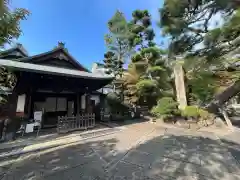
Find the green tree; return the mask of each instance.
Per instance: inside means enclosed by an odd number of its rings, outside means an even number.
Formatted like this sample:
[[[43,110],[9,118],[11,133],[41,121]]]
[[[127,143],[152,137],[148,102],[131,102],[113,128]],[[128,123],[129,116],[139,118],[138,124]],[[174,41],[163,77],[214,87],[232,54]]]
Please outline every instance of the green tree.
[[[5,43],[11,43],[14,39],[19,37],[20,36],[22,32],[20,28],[20,22],[21,20],[25,20],[29,14],[29,11],[23,8],[18,8],[11,10],[9,8],[9,0],[0,0],[0,48],[2,48],[3,47]]]
[[[197,57],[192,58],[188,58],[184,59],[183,67],[185,71],[185,81],[187,93],[187,96],[190,104],[200,105],[209,103],[214,97],[216,95],[220,93],[233,84],[239,79],[240,75],[240,70],[236,63],[240,60],[229,58],[218,58],[218,61],[211,61],[211,63],[205,58]],[[236,94],[237,92],[240,90],[236,90]],[[233,96],[234,94],[230,95]]]
[[[122,64],[124,64],[131,51],[131,47],[129,45],[129,39],[130,33],[127,22],[122,12],[118,11],[117,11],[111,19],[109,20],[108,25],[109,33],[105,35],[105,42],[108,49],[108,51],[106,54],[107,56],[110,55],[112,59],[113,63],[107,63],[112,65],[111,66],[107,65],[109,69],[110,68],[113,67],[115,68],[111,70],[117,71],[117,74],[122,75],[123,69]]]
[[[211,63],[210,64],[206,58],[195,58],[191,59],[185,59],[183,67],[184,67],[186,78],[185,76],[185,81],[187,93],[188,102],[192,105],[202,105],[207,104],[209,108],[212,112],[216,112],[218,108],[231,98],[238,94],[240,91],[239,81],[240,73],[240,69],[237,63],[240,60],[228,58],[221,58],[223,59],[218,58],[219,64]]]
[[[130,34],[129,27],[127,21],[122,12],[118,11],[116,11],[116,12],[112,18],[108,21],[108,25],[109,33],[105,35],[105,42],[108,50],[106,54],[105,52],[104,58],[105,68],[107,69],[107,73],[113,75],[117,78],[113,81],[115,92],[118,92],[118,95],[122,97],[121,98],[123,101],[123,84],[124,83],[120,82],[119,78],[122,78],[123,72],[124,71],[123,66],[129,56],[132,49],[132,48],[129,43],[129,39],[131,32]]]
[[[104,54],[104,66],[106,70],[106,74],[112,75],[117,78],[112,82],[114,89],[115,93],[118,93],[120,96],[119,92],[120,93],[122,93],[123,89],[123,85],[120,79],[122,79],[121,78],[123,74],[123,62],[118,60],[118,59],[114,52],[110,51],[108,51],[108,52]],[[122,96],[118,98],[123,98],[123,96]]]
[[[124,101],[127,103],[131,103],[129,104],[136,105],[138,103],[139,99],[138,91],[136,85],[140,80],[141,76],[143,72],[136,67],[136,64],[131,63],[128,68],[126,73],[125,73],[123,77],[124,89]]]
[[[240,4],[238,0],[231,0],[227,1],[223,0],[206,0],[200,1],[192,0],[194,1],[184,0],[165,0],[163,8],[160,9],[161,18],[160,25],[163,29],[164,33],[170,35],[172,39],[171,47],[170,48],[173,53],[176,54],[190,53],[195,55],[206,56],[212,59],[218,57],[231,51],[238,47],[239,47],[239,37],[240,33],[239,28],[239,12],[238,8]],[[222,15],[223,25],[219,28],[214,29],[212,24],[215,16]],[[204,44],[196,49],[196,45],[200,44],[200,43]],[[232,42],[229,45],[228,42]]]
[[[239,77],[239,70],[235,70],[233,73],[229,73],[227,65],[230,61],[228,54],[230,53],[239,51],[240,39],[239,23],[240,21],[239,6],[240,4],[238,0],[228,0],[230,1],[218,0],[190,1],[185,0],[165,0],[163,8],[160,9],[161,18],[160,25],[163,29],[163,32],[171,37],[171,42],[169,47],[170,55],[182,54],[185,58],[184,66],[191,66],[190,70],[185,67],[187,83],[189,96],[199,102],[208,102],[214,99],[214,102],[223,102],[231,97],[240,91],[237,87]],[[221,88],[221,75],[225,73],[224,80],[232,82],[227,84],[232,87],[229,91],[224,91],[223,94],[218,95],[214,98],[218,89]],[[213,20],[221,14],[221,26],[216,21],[217,28],[213,26]]]
[[[172,92],[172,87],[170,81],[170,77],[165,63],[165,59],[162,56],[161,52],[162,52],[159,48],[155,47],[150,47],[148,48],[144,48],[139,52],[132,56],[130,64],[124,80],[126,89],[125,93],[128,98],[130,102],[134,102],[136,104],[146,104],[150,106],[155,105],[158,98],[165,95],[170,89]]]
[[[134,50],[138,50],[146,48],[154,45],[153,40],[155,35],[151,27],[151,16],[147,10],[140,11],[142,10],[137,10],[132,13],[132,19],[129,23],[124,16],[120,11],[117,11],[114,16],[110,19],[108,23],[109,33],[105,37],[105,41],[109,51],[105,54],[104,59],[105,66],[107,70],[107,73],[114,75],[116,77],[121,77],[113,82],[116,88],[122,92],[124,83],[126,86],[126,83],[120,80],[123,76],[124,69],[123,68],[124,62],[125,64],[130,57]],[[131,73],[126,76],[132,76],[131,72],[135,75],[134,68],[130,70]],[[125,76],[124,80],[127,77]],[[142,47],[139,49],[138,47]],[[132,98],[135,99],[137,98]]]
[[[118,59],[115,53],[111,51],[109,51],[104,54],[104,65],[106,69],[106,73],[109,74],[111,74],[116,77],[118,76],[122,76],[123,70],[123,62],[118,60]]]
[[[130,46],[137,47],[137,49],[140,45],[140,49],[152,46],[156,45],[155,44],[153,41],[155,36],[155,34],[151,26],[152,24],[151,20],[151,16],[148,10],[135,10],[132,14],[132,20],[130,21],[128,26],[129,26],[131,33],[130,39],[129,40]]]
[[[20,22],[21,20],[25,20],[29,14],[29,13],[30,12],[23,8],[18,8],[11,10],[9,8],[9,0],[0,0],[0,49],[3,48],[6,43],[11,43],[12,41],[20,36],[22,32],[20,28]],[[16,80],[12,73],[11,73],[6,69],[2,66],[0,69],[0,86],[2,86],[12,88],[14,87]],[[0,95],[1,99],[0,102],[5,102],[6,100],[6,94],[3,89],[0,88]]]

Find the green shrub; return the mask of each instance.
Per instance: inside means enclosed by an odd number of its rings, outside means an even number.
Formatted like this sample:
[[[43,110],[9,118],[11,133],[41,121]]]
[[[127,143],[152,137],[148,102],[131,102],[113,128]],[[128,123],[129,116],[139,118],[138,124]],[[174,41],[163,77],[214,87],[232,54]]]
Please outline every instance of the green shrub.
[[[140,81],[136,84],[136,86],[137,90],[140,95],[143,96],[152,96],[153,94],[157,94],[159,90],[158,87],[157,82],[154,80],[145,79]]]
[[[203,119],[207,119],[209,116],[209,112],[205,110],[200,108],[198,111],[199,112],[199,116]]]
[[[105,106],[105,108],[109,109],[110,113],[112,114],[121,113],[119,114],[124,114],[124,112],[128,112],[129,111],[129,107],[125,104],[124,104],[116,93],[109,93],[106,97],[106,102],[104,106]]]
[[[157,116],[158,117],[162,117],[160,118],[167,119],[173,117],[180,114],[179,110],[178,109],[178,104],[173,98],[169,97],[166,97],[159,99],[157,105],[153,107],[151,111],[153,115]]]
[[[182,116],[188,118],[198,118],[199,116],[199,108],[196,106],[186,106],[184,110],[182,110]]]
[[[214,115],[213,114],[208,112],[207,110],[200,108],[199,111],[199,115],[202,120],[213,120],[214,119]]]
[[[115,103],[120,101],[120,100],[119,96],[115,93],[111,92],[112,93],[108,93],[106,96],[106,100],[111,103]]]

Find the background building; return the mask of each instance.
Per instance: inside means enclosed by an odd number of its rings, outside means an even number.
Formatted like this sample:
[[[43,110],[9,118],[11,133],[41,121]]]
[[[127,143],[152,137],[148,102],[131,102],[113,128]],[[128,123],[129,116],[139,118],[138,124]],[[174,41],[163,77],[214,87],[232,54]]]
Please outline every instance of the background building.
[[[106,74],[107,69],[104,66],[104,64],[96,62],[94,63],[93,63],[91,71],[93,71],[91,72],[100,76],[102,75],[103,76],[107,75]],[[114,88],[113,84],[109,84],[107,85],[97,91],[100,92],[104,94],[106,94],[114,92]]]

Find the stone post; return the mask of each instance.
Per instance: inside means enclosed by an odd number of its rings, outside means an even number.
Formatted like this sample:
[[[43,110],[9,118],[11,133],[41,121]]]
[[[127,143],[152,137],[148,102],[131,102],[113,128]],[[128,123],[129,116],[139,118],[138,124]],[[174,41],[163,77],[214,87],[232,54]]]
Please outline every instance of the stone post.
[[[179,109],[184,109],[187,105],[186,94],[184,78],[184,72],[181,64],[180,63],[176,63],[175,67],[174,68],[175,85],[176,88],[177,100],[179,104]]]

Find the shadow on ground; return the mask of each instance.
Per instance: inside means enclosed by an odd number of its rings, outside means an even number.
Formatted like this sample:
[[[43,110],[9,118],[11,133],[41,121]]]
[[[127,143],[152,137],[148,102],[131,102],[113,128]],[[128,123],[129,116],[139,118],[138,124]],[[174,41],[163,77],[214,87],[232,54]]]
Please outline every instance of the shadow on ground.
[[[232,123],[235,127],[240,128],[240,120],[232,120]]]
[[[234,155],[235,157],[240,155],[240,145],[232,142],[226,141],[222,143],[218,140],[213,138],[188,135],[176,135],[165,133],[165,134],[141,143],[127,151],[118,151],[119,141],[111,136],[104,140],[92,140],[84,143],[65,146],[36,153],[31,155],[23,156],[13,163],[12,167],[5,173],[2,179],[7,180],[35,179],[54,180],[65,180],[69,179],[74,180],[87,180],[114,179],[118,180],[123,179],[136,180],[140,179],[159,180],[197,180],[195,179],[204,180],[208,179],[227,180],[240,180],[240,171],[238,163],[231,153],[233,148],[236,151]]]

